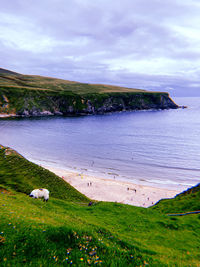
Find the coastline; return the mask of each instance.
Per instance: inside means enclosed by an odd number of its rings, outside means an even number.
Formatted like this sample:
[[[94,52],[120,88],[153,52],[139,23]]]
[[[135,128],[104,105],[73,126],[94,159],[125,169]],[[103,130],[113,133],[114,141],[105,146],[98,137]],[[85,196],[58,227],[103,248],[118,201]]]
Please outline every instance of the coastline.
[[[140,185],[129,182],[111,179],[107,179],[99,177],[92,175],[83,174],[76,172],[72,172],[58,168],[43,165],[41,166],[53,172],[62,178],[71,185],[79,191],[85,195],[93,200],[111,202],[115,202],[137,206],[144,207],[146,208],[153,205],[161,199],[168,198],[172,198],[182,191],[166,189],[143,185]]]
[[[0,118],[6,118],[15,117],[19,117],[19,116],[13,113],[0,113]]]

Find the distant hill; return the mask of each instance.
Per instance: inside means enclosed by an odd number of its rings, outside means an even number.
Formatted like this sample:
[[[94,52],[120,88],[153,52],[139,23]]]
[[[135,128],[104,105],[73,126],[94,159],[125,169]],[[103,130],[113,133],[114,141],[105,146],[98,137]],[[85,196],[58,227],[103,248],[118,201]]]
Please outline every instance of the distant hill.
[[[20,74],[6,69],[0,68],[0,74],[7,74],[14,75],[18,75]]]
[[[82,83],[47,77],[32,75],[28,75],[16,74],[11,71],[1,69],[0,76],[0,115],[9,114],[20,116],[33,116],[56,115],[76,115],[99,114],[103,114],[109,112],[116,112],[130,110],[163,109],[178,108],[178,105],[175,104],[166,92],[155,92],[131,88],[99,84],[94,84]]]
[[[129,88],[111,85],[97,84],[93,84],[83,83],[72,81],[54,78],[35,75],[25,75],[21,74],[8,70],[0,68],[0,86],[9,87],[22,88],[39,90],[52,91],[52,90],[57,91],[70,91],[74,93],[80,94],[93,93],[99,93],[122,92],[146,92],[146,90],[137,89],[133,88]]]

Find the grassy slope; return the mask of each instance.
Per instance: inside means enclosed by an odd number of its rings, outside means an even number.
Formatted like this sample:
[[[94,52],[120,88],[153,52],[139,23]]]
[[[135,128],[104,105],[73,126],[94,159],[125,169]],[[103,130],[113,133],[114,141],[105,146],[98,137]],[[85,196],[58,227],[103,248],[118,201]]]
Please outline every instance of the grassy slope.
[[[25,75],[8,70],[0,68],[0,88],[11,88],[18,89],[23,88],[33,90],[60,91],[70,91],[76,94],[104,93],[121,92],[134,92],[138,93],[142,92],[146,92],[151,94],[155,92],[142,89],[130,88],[112,85],[98,84],[91,84],[72,81],[55,78],[36,75]],[[160,91],[156,93],[161,93]]]
[[[157,205],[153,206],[152,208],[156,210],[158,210],[165,213],[182,213],[192,211],[196,211],[200,210],[200,184],[197,185],[187,190],[182,193],[177,195],[175,198],[171,199],[165,199],[158,202]]]
[[[75,189],[59,177],[55,175],[49,171],[35,164],[28,161],[15,151],[9,148],[6,148],[0,145],[0,158],[1,156],[0,165],[0,184],[8,187],[16,191],[21,192],[27,194],[34,188],[46,187],[50,190],[52,197],[58,197],[59,199],[63,199],[71,201],[78,201],[89,202],[90,200],[80,193]]]
[[[13,75],[18,75],[20,74],[6,69],[0,68],[0,74],[4,74]]]
[[[91,206],[86,205],[89,200],[55,175],[34,164],[30,163],[14,151],[1,147],[0,154],[0,266],[47,266],[66,265],[71,262],[76,266],[100,265],[105,266],[144,266],[148,264],[152,266],[198,266],[199,262],[200,232],[200,216],[196,215],[181,217],[170,217],[151,209],[147,209],[114,203],[99,202]],[[27,195],[32,188],[45,187],[49,189],[51,193],[49,202],[45,203],[28,197]]]
[[[82,83],[53,78],[33,75],[16,75],[8,73],[4,73],[0,71],[0,88],[7,89],[8,88],[17,90],[21,88],[32,90],[36,90],[57,91],[57,92],[64,91],[70,91],[76,94],[101,93],[120,92],[147,92],[144,90],[134,89],[116,86],[97,84],[92,84]]]

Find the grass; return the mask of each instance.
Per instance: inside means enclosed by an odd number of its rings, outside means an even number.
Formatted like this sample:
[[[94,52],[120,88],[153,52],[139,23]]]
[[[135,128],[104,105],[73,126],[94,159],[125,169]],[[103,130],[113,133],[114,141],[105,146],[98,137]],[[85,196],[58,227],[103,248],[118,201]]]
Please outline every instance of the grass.
[[[0,87],[5,88],[12,88],[16,90],[22,88],[33,90],[60,91],[70,91],[77,94],[98,93],[124,92],[144,92],[147,90],[142,90],[133,88],[129,88],[116,86],[99,84],[94,84],[82,83],[71,81],[53,78],[33,75],[24,75],[7,72],[7,73],[0,70]]]
[[[197,185],[187,190],[182,193],[177,195],[175,198],[171,199],[167,199],[159,201],[156,205],[152,207],[153,209],[158,210],[165,213],[181,213],[200,210],[200,184]]]
[[[1,156],[0,165],[0,184],[4,185],[13,190],[27,194],[34,188],[46,187],[51,188],[51,195],[60,199],[64,199],[69,201],[85,202],[89,202],[90,200],[79,192],[74,188],[67,183],[61,178],[57,176],[51,172],[35,164],[28,161],[14,150],[0,146],[0,158]]]
[[[69,115],[97,114],[101,113],[126,110],[150,109],[155,108],[153,109],[179,108],[169,97],[168,93],[162,92],[155,92],[131,88],[100,84],[94,84],[82,83],[53,78],[39,76],[18,74],[4,69],[0,69],[0,113],[5,114],[15,114],[21,116],[33,116],[42,115],[45,113]]]
[[[147,209],[114,203],[100,202],[94,202],[93,206],[88,206],[90,199],[81,194],[61,179],[52,173],[34,164],[29,162],[13,150],[1,146],[0,153],[0,266],[64,266],[69,264],[75,266],[200,266],[200,215],[191,215],[180,217],[170,217],[164,214],[173,207],[174,199],[170,203],[164,211],[164,205]],[[45,187],[50,190],[50,200],[46,203],[41,200],[34,199],[27,197],[31,190],[40,187]],[[187,194],[188,200],[193,197],[193,193]],[[200,192],[198,187],[195,192]],[[181,198],[185,198],[184,194]]]

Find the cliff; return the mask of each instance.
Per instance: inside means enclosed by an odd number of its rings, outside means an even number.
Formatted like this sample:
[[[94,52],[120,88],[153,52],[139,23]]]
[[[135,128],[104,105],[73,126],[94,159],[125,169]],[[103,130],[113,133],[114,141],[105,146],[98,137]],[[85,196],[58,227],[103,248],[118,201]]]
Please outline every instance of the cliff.
[[[114,86],[105,85],[87,84],[44,77],[17,74],[10,72],[6,73],[0,71],[0,112],[1,116],[34,116],[57,115],[76,115],[99,114],[103,114],[109,112],[154,109],[174,109],[179,107],[173,102],[168,93],[160,92],[151,92],[143,90],[126,88]]]

